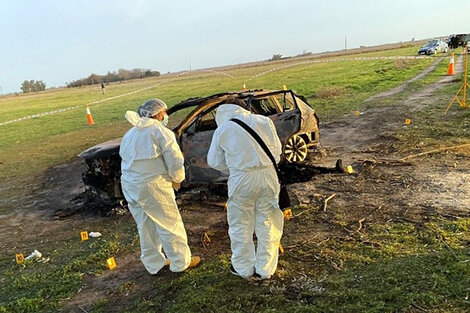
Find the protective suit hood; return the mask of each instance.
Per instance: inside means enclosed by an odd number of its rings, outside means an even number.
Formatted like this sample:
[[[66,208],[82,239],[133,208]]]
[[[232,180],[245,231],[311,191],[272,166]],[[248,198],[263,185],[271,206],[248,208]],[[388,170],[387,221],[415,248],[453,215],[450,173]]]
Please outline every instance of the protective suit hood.
[[[247,115],[251,114],[251,113],[238,105],[234,104],[224,104],[220,106],[219,106],[217,110],[216,117],[216,122],[218,126],[222,125],[223,123],[228,121],[232,118],[238,115]]]
[[[161,123],[158,120],[146,117],[140,117],[138,113],[133,111],[127,111],[125,115],[125,118],[134,126],[139,129],[140,129],[154,125],[157,123]]]

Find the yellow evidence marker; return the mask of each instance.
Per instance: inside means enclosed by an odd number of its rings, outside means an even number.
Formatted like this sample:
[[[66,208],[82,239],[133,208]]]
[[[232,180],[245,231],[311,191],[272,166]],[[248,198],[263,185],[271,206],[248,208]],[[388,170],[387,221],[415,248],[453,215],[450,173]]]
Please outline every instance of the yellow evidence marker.
[[[86,231],[82,231],[80,234],[82,242],[83,241],[85,241],[89,239],[88,236],[88,232]]]
[[[347,167],[347,172],[350,174],[354,173],[353,167],[350,165],[348,166]]]
[[[109,269],[113,269],[117,267],[115,266],[117,266],[115,261],[114,258],[115,257],[110,257],[112,258],[107,259],[106,264],[107,262],[107,266]]]
[[[15,258],[17,264],[21,264],[24,263],[25,259],[23,254],[17,254],[16,253]]]
[[[355,115],[358,116],[361,114],[359,111],[355,111]]]
[[[405,119],[405,123],[404,121],[405,125],[411,125],[412,123],[411,119]]]
[[[283,215],[285,220],[289,220],[293,218],[293,214],[291,210],[292,209],[287,209],[283,211]]]
[[[284,251],[283,247],[281,243],[279,243],[279,251],[281,255],[282,253],[283,255]]]

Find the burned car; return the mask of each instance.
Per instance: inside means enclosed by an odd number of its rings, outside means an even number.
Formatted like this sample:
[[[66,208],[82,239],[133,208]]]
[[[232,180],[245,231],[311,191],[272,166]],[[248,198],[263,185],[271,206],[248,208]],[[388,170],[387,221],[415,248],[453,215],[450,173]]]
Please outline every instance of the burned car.
[[[250,91],[222,93],[203,98],[190,98],[167,109],[172,121],[179,118],[183,120],[173,129],[185,159],[186,179],[183,183],[183,187],[195,184],[223,183],[227,180],[227,176],[209,167],[206,158],[214,131],[217,127],[215,119],[217,108],[228,99],[236,99],[238,103],[253,113],[267,116],[273,120],[283,147],[283,161],[297,163],[305,160],[309,152],[313,152],[319,144],[319,121],[314,109],[310,106],[305,98],[296,94],[291,90],[270,91],[266,90],[254,90]],[[120,183],[121,173],[120,169],[121,161],[119,154],[121,137],[92,147],[81,153],[79,157],[85,159],[87,170],[83,175],[84,184],[92,190],[95,195],[108,200],[123,198]]]

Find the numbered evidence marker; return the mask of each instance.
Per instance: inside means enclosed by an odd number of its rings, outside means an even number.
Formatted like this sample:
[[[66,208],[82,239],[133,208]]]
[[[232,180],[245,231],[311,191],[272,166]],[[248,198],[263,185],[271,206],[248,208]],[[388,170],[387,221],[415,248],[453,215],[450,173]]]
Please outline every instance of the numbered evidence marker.
[[[86,231],[82,231],[80,234],[82,242],[83,241],[85,241],[89,239],[88,236],[88,232]]]
[[[22,264],[25,260],[24,255],[22,254],[17,254],[15,255],[16,263],[18,264]]]
[[[108,268],[110,269],[114,269],[116,267],[116,263],[114,259],[114,257],[110,257],[112,258],[107,259],[106,263]]]
[[[283,215],[285,220],[289,220],[293,218],[293,214],[291,210],[292,209],[287,209],[283,211]]]
[[[410,119],[405,119],[405,125],[411,125],[412,124],[412,120]]]

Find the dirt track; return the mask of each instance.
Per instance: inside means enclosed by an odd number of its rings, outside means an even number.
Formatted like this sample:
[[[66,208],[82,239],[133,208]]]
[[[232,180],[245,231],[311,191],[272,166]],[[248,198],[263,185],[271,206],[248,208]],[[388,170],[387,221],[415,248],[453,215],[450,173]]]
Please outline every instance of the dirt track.
[[[444,158],[433,156],[402,162],[395,161],[409,154],[410,149],[399,145],[396,134],[403,127],[403,121],[415,111],[427,106],[436,105],[441,99],[429,97],[449,81],[445,78],[404,99],[398,97],[394,101],[395,92],[373,96],[369,101],[378,104],[385,97],[394,100],[386,106],[375,105],[358,116],[348,116],[333,122],[321,124],[322,145],[328,152],[321,165],[333,167],[335,160],[341,158],[347,164],[353,164],[356,174],[324,174],[313,177],[311,181],[289,185],[289,189],[300,204],[321,204],[322,199],[336,192],[336,197],[329,202],[324,220],[336,215],[345,218],[346,229],[353,229],[361,219],[365,228],[370,221],[407,220],[419,222],[431,215],[447,214],[451,216],[466,215],[470,201],[470,161],[457,154],[449,154]],[[12,203],[18,209],[13,213],[0,216],[0,249],[11,256],[18,247],[25,249],[34,249],[39,242],[38,238],[59,240],[77,232],[84,224],[90,228],[101,223],[101,219],[77,214],[65,220],[54,219],[53,215],[58,208],[66,208],[72,205],[69,201],[71,196],[82,190],[81,177],[82,166],[78,161],[74,163],[56,167],[47,172],[42,182],[26,188],[25,194],[4,200]],[[193,252],[208,258],[213,255],[230,252],[222,197],[204,202],[194,200],[208,198],[201,190],[179,196],[179,202]],[[137,252],[119,258],[121,272],[106,272],[102,277],[85,277],[82,292],[70,301],[68,310],[83,312],[78,306],[86,307],[105,295],[111,288],[129,280],[137,280],[140,286],[151,286],[152,280],[139,261],[139,253]],[[331,236],[328,225],[319,221],[310,234],[318,233],[319,237]],[[205,231],[214,239],[209,247],[204,247],[202,240]],[[286,232],[283,241],[287,244],[299,239]],[[397,89],[399,93],[405,90],[409,81]],[[456,70],[461,71],[461,62],[458,62]],[[124,216],[129,219],[129,223],[133,223],[132,218]]]

